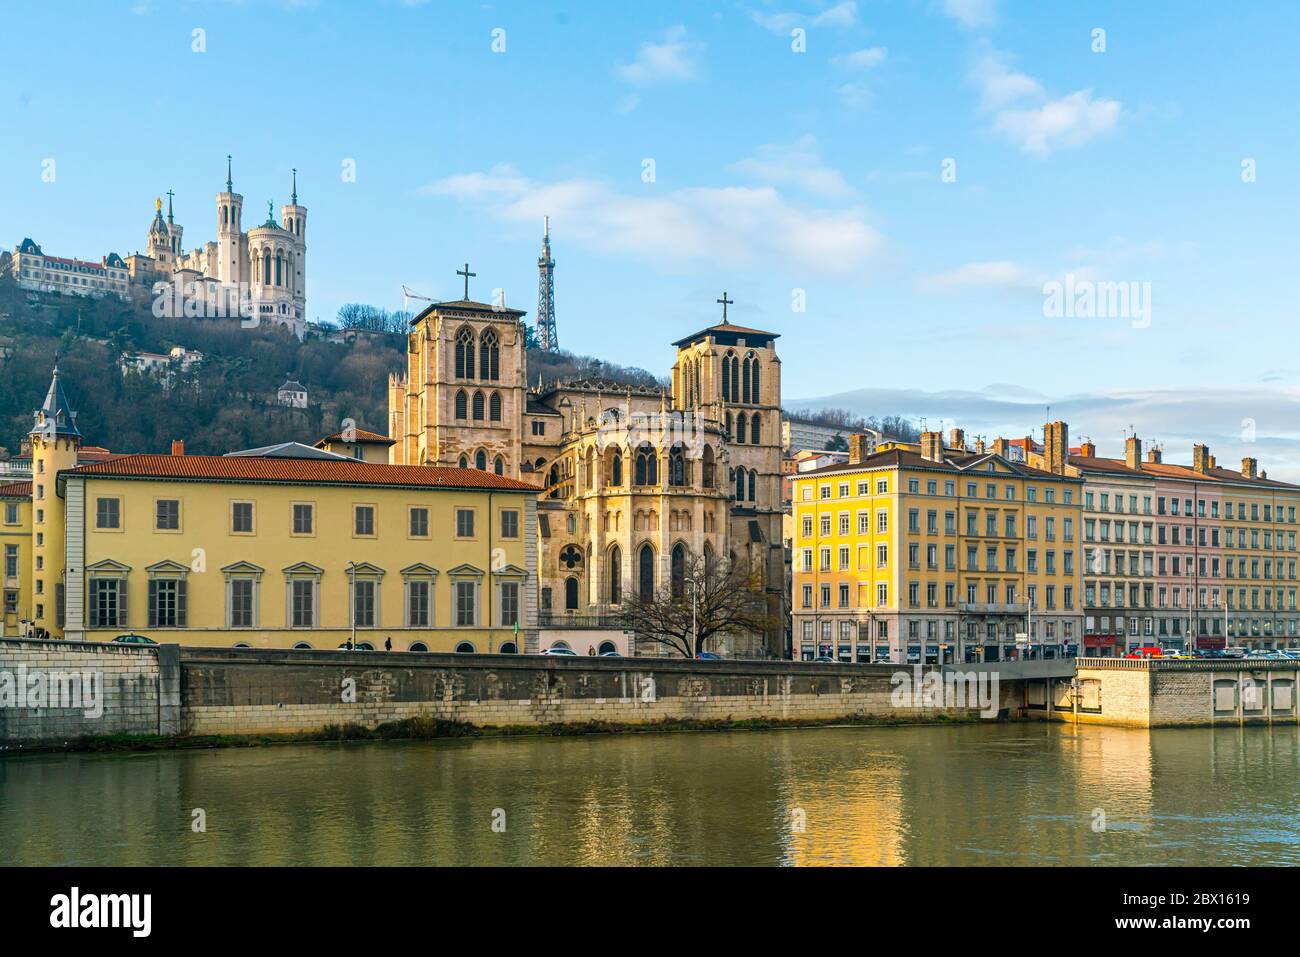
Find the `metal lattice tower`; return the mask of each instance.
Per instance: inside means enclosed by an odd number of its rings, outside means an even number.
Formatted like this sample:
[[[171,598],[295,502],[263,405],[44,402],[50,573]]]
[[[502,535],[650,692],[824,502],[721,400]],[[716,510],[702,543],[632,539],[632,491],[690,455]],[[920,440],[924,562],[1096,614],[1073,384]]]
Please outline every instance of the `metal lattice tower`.
[[[555,262],[551,255],[549,240],[549,215],[544,220],[544,233],[541,257],[538,261],[539,274],[538,301],[536,327],[540,348],[546,352],[559,352],[554,297],[554,272]]]

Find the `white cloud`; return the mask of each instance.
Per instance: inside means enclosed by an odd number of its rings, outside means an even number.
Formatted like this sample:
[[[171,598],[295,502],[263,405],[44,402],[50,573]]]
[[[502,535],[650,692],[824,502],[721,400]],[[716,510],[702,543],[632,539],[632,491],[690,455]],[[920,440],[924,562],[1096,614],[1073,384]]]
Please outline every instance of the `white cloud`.
[[[861,107],[871,99],[871,91],[866,84],[858,82],[844,83],[835,89],[846,106],[853,108]]]
[[[805,21],[805,17],[801,14],[793,12],[781,12],[768,14],[757,11],[751,11],[751,17],[755,23],[772,33],[785,36],[791,30]]]
[[[928,292],[960,292],[972,290],[1013,290],[1036,289],[1040,283],[1025,266],[1009,261],[972,262],[944,272],[925,277],[917,282],[917,289]]]
[[[808,135],[790,144],[767,144],[759,147],[755,155],[733,164],[732,170],[757,180],[775,185],[794,185],[809,193],[831,197],[848,195],[853,192],[839,172],[825,165],[816,150],[814,137]]]
[[[647,41],[641,45],[633,62],[619,66],[616,72],[621,79],[634,85],[641,86],[664,83],[679,83],[692,81],[699,76],[698,58],[704,47],[703,43],[689,39],[685,27],[678,26],[666,31],[661,42]]]
[[[1094,98],[1091,89],[1080,90],[1052,100],[1038,79],[1010,67],[1006,55],[991,50],[976,62],[969,75],[980,91],[980,110],[993,113],[993,127],[1025,152],[1043,157],[1055,150],[1079,145],[1114,128],[1122,112],[1121,102],[1108,98]]]
[[[944,15],[959,22],[963,26],[967,28],[989,27],[996,18],[996,0],[943,0],[943,9]]]
[[[1114,128],[1121,114],[1121,106],[1118,101],[1106,98],[1094,99],[1091,90],[1081,90],[1034,108],[1001,111],[996,117],[995,128],[1004,133],[1025,151],[1042,157],[1056,149],[1079,145]]]
[[[847,69],[856,70],[862,70],[874,68],[885,61],[888,52],[886,47],[877,46],[856,51],[846,55],[834,57],[831,62],[837,66]]]
[[[813,25],[818,26],[828,26],[849,27],[854,25],[857,20],[857,9],[855,0],[845,0],[838,4],[825,10],[813,19]]]
[[[663,192],[632,193],[620,191],[606,181],[581,178],[545,183],[528,180],[506,165],[487,171],[449,177],[421,189],[423,194],[445,196],[479,205],[503,221],[534,224],[547,214],[569,239],[605,253],[625,253],[680,267],[707,262],[710,267],[740,265],[782,265],[819,274],[859,277],[883,249],[884,239],[856,210],[823,210],[791,202],[772,187],[695,187]]]

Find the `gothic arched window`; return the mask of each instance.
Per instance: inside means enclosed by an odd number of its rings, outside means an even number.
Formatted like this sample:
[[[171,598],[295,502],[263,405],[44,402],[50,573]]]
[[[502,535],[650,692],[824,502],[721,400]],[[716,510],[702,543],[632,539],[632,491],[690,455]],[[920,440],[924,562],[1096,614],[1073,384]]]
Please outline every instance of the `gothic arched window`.
[[[731,354],[729,353],[722,358],[721,381],[721,387],[722,399],[725,401],[730,400],[731,378]]]
[[[756,472],[752,470],[747,473],[748,490],[747,488],[747,500],[751,502],[756,501],[755,488],[755,482]]]
[[[748,404],[751,400],[750,393],[750,380],[751,358],[747,355],[743,361],[742,372],[742,401]]]
[[[462,469],[467,469],[469,466],[469,462],[467,457],[462,454],[459,458],[458,467]]]
[[[745,497],[745,469],[742,467],[735,469],[735,499],[738,501],[743,501]]]
[[[646,542],[641,548],[638,555],[638,595],[642,600],[647,601],[653,600],[655,576],[655,558],[652,546]]]
[[[752,380],[751,389],[752,402],[755,404],[761,404],[760,391],[760,364],[758,358],[754,357],[752,362],[751,371],[751,376]]]
[[[473,420],[480,421],[484,419],[484,394],[480,391],[475,391],[473,398]]]
[[[646,446],[638,450],[636,454],[635,464],[634,483],[639,486],[652,486],[658,484],[657,469],[657,457],[653,448]]]
[[[481,340],[480,363],[480,379],[495,381],[499,379],[499,347],[497,338],[493,330],[489,329],[483,333]]]
[[[487,471],[487,459],[486,452],[481,449],[476,453],[475,460],[475,468],[481,471]]]
[[[671,590],[673,598],[682,598],[685,590],[686,564],[686,551],[684,546],[679,543],[673,549],[671,555]]]
[[[731,401],[740,402],[740,366],[738,358],[732,355],[730,359],[731,381]]]
[[[758,445],[761,441],[761,424],[759,414],[754,414],[751,418],[751,444]]]
[[[455,374],[457,378],[473,378],[474,372],[474,341],[472,333],[469,328],[465,327],[460,330],[456,337],[455,354]]]
[[[736,429],[734,439],[739,444],[745,444],[747,437],[747,421],[745,413],[739,413],[736,419]]]
[[[613,487],[621,487],[623,484],[623,469],[621,452],[616,450],[612,453],[610,472],[610,478],[609,485]]]
[[[685,457],[681,446],[675,446],[669,453],[669,486],[682,487],[687,484]]]
[[[494,461],[494,468],[493,470],[496,475],[504,475],[504,461],[502,457],[498,455]]]
[[[262,256],[263,270],[263,285],[267,286],[271,286],[271,272],[272,268],[271,259],[268,252],[264,252]]]
[[[499,422],[502,418],[502,406],[500,394],[497,392],[492,392],[489,403],[489,420]]]
[[[610,604],[616,605],[621,602],[621,551],[617,545],[610,550],[608,566],[608,599]]]
[[[459,420],[464,420],[468,418],[468,403],[467,396],[464,390],[461,390],[456,393],[455,400],[455,418]]]
[[[702,473],[702,485],[706,488],[713,488],[715,480],[715,460],[713,451],[711,446],[706,445],[703,452]]]
[[[565,609],[575,611],[578,609],[579,589],[579,583],[577,577],[570,577],[565,579]]]

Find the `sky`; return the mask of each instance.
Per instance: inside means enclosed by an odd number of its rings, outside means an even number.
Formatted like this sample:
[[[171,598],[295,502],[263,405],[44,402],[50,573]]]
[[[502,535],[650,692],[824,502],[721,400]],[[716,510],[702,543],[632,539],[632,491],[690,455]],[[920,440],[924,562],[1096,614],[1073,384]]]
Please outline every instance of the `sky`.
[[[777,332],[786,406],[834,405],[992,436],[1038,434],[1049,415],[1119,456],[1127,428],[1165,447],[1165,461],[1189,461],[1192,442],[1206,441],[1222,465],[1255,455],[1272,476],[1300,481],[1300,418],[1295,289],[1300,125],[1295,124],[1300,4],[969,0],[751,0],[727,3],[454,3],[447,0],[52,0],[5,4],[0,42],[0,245],[10,248],[29,235],[51,254],[89,259],[144,249],[155,197],[172,190],[187,249],[216,238],[215,203],[230,153],[247,225],[287,200],[294,167],[307,216],[307,315],[329,321],[343,302],[419,307],[401,289],[440,299],[460,297],[462,263],[476,272],[470,295],[534,311],[543,215],[551,216],[559,339],[563,348],[666,374],[674,340],[718,320],[725,290],[733,322]]]

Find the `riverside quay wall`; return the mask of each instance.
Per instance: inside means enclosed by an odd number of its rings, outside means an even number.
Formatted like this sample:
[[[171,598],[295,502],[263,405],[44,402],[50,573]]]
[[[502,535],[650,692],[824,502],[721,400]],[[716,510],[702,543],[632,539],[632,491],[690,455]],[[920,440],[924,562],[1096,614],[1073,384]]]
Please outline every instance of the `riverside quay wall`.
[[[1278,723],[1292,725],[1300,722],[1296,691],[1300,686],[1300,662],[1261,659],[1157,660],[1077,658],[1074,681],[1048,682],[1047,697],[1053,707],[1051,717],[1080,723],[1150,727],[1205,726]],[[1038,710],[1037,690],[1030,690],[1030,711]]]
[[[895,666],[730,660],[698,661],[669,659],[186,648],[169,645],[144,647],[62,641],[0,641],[0,675],[48,671],[102,672],[103,708],[96,717],[91,709],[34,707],[31,700],[0,706],[0,746],[71,743],[81,737],[120,733],[193,736],[314,732],[328,725],[357,724],[369,727],[420,715],[488,727],[589,723],[641,724],[670,719],[815,721],[870,718],[910,721],[1017,713],[1023,701],[1023,679],[1001,680],[988,687],[983,705],[972,693],[937,707],[921,693],[901,694],[895,676],[905,672],[911,684],[936,671]]]

